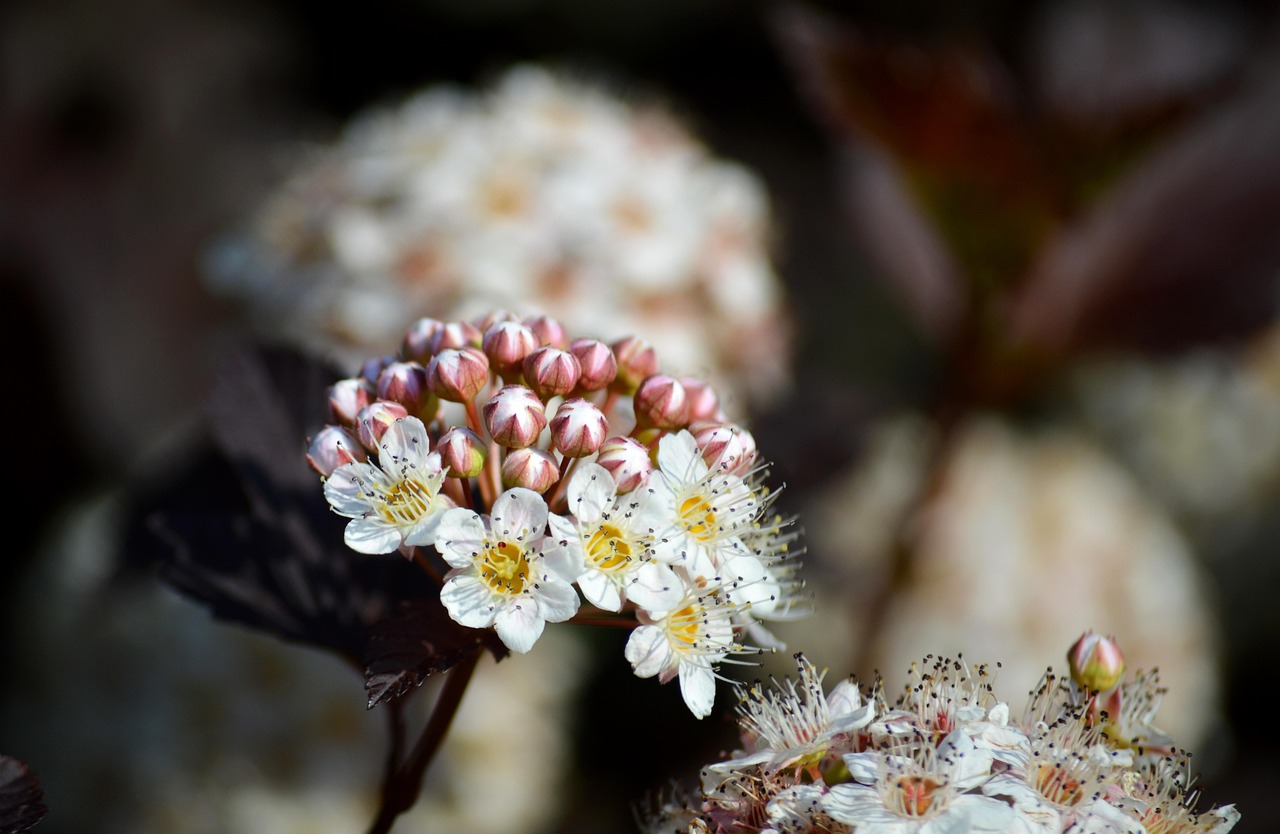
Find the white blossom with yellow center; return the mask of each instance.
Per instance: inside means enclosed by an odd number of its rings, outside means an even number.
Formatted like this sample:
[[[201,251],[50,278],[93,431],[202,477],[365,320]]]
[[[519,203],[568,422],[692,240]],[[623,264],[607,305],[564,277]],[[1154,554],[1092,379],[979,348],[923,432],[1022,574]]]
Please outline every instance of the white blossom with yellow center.
[[[344,533],[345,543],[357,552],[372,554],[392,552],[402,545],[423,546],[432,544],[441,516],[455,504],[439,492],[445,477],[438,453],[430,452],[430,440],[423,422],[413,417],[405,417],[394,422],[381,438],[377,465],[370,462],[353,462],[339,467],[324,481],[325,498],[336,513],[351,518]]]
[[[542,497],[531,490],[516,487],[505,492],[495,501],[489,518],[466,509],[449,510],[441,520],[435,541],[436,548],[453,570],[447,575],[440,597],[451,617],[462,625],[475,628],[494,627],[501,641],[514,652],[527,653],[541,635],[546,622],[563,622],[576,614],[580,600],[570,584],[573,578],[557,549],[544,554],[541,549],[547,527],[548,509]]]
[[[552,514],[550,525],[555,546],[564,547],[579,570],[576,579],[579,588],[590,603],[606,611],[620,611],[625,599],[650,612],[667,611],[679,603],[686,591],[684,583],[669,565],[653,560],[648,550],[655,525],[664,524],[670,509],[646,486],[619,497],[615,482],[607,470],[594,462],[579,467],[567,485],[567,497],[572,519]]]

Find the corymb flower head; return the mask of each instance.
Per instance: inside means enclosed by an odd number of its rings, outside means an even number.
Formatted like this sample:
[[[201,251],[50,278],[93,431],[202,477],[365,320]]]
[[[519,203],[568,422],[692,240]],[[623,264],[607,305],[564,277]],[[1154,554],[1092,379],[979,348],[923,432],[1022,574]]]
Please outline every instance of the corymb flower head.
[[[665,831],[699,834],[703,831],[852,834],[1227,834],[1241,816],[1232,805],[1201,811],[1187,756],[1181,751],[1136,750],[1115,745],[1099,722],[1098,691],[1049,672],[1030,698],[1021,720],[1011,720],[1007,703],[999,699],[987,666],[931,656],[912,666],[901,696],[889,706],[878,678],[868,698],[851,678],[824,695],[819,671],[798,655],[799,679],[740,689],[739,719],[744,749],[702,768],[700,795],[684,798]]]
[[[335,382],[328,390],[329,414],[338,422],[317,433],[308,450],[310,465],[324,477],[324,494],[333,510],[349,518],[345,540],[354,550],[373,554],[399,550],[439,584],[442,604],[453,621],[470,628],[491,629],[514,652],[529,652],[548,623],[574,622],[632,630],[624,654],[638,676],[677,680],[690,711],[702,718],[713,710],[719,665],[735,654],[782,646],[761,624],[807,613],[794,520],[770,511],[775,499],[749,433],[722,414],[718,394],[705,382],[663,373],[655,347],[642,339],[578,337],[548,315],[522,318],[502,309],[472,321],[422,320],[407,328],[399,356],[378,356],[362,364],[361,377]]]

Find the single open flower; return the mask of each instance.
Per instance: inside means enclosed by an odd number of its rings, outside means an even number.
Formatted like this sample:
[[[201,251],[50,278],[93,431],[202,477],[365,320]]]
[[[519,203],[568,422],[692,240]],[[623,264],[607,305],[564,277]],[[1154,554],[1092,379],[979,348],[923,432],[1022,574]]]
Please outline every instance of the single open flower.
[[[324,481],[325,498],[336,513],[353,519],[347,524],[344,537],[347,545],[358,552],[373,554],[392,552],[402,545],[419,546],[432,544],[442,513],[454,506],[452,501],[439,493],[445,474],[438,454],[430,451],[429,437],[422,421],[412,417],[403,417],[392,423],[381,436],[377,463],[356,461],[339,467]]]

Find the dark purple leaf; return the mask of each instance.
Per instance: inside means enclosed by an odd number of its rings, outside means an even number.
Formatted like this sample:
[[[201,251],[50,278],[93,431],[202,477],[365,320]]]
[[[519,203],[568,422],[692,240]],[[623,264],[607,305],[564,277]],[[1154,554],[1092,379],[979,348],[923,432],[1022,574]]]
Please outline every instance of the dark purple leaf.
[[[127,545],[131,556],[159,565],[160,576],[177,590],[208,606],[215,617],[271,632],[281,637],[333,650],[360,664],[369,626],[385,617],[401,598],[439,593],[423,572],[398,555],[370,556],[352,552],[343,542],[344,519],[331,513],[323,497],[319,478],[304,461],[305,435],[321,423],[327,386],[338,374],[295,353],[277,349],[237,353],[219,374],[209,405],[211,445],[148,491]]]
[[[0,834],[20,834],[31,829],[48,813],[43,801],[43,791],[37,779],[23,762],[8,756],[0,756]]]
[[[365,652],[368,707],[399,697],[420,684],[430,675],[444,671],[480,648],[488,648],[499,660],[507,655],[507,650],[491,629],[475,629],[462,626],[451,619],[437,596],[433,595],[401,603],[394,615],[373,626]]]

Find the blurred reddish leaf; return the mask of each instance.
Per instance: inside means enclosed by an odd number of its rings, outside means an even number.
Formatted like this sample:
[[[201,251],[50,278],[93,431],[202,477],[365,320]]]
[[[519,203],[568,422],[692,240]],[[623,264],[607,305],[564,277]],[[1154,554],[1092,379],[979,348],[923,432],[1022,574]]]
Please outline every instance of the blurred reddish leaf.
[[[43,791],[37,779],[23,762],[8,756],[0,755],[0,834],[21,834],[31,829],[48,813],[43,801]]]

